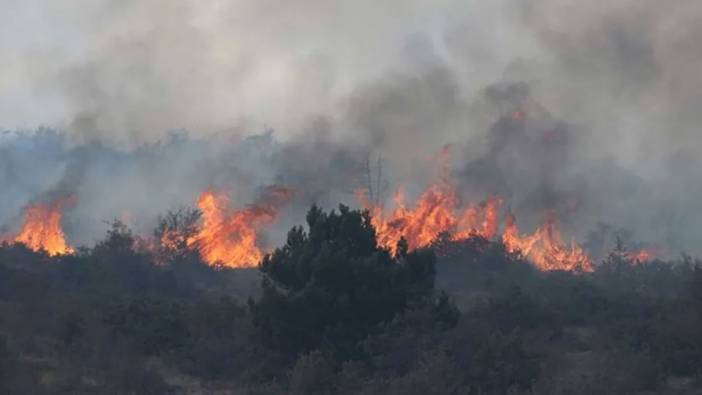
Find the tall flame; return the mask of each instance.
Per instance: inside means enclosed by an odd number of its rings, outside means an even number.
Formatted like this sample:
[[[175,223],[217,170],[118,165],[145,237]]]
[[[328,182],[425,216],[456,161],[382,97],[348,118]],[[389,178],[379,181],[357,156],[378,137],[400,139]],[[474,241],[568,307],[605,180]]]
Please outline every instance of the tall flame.
[[[75,251],[68,245],[66,238],[61,226],[62,217],[63,215],[62,211],[66,204],[71,203],[71,199],[59,199],[50,203],[37,203],[26,206],[24,214],[24,222],[20,232],[12,239],[16,243],[20,243],[24,244],[33,251],[44,251],[51,256],[70,254]]]
[[[280,201],[289,197],[290,191],[284,188],[276,188],[270,191],[268,200],[233,211],[228,210],[229,200],[226,195],[209,190],[202,193],[197,204],[202,213],[203,222],[201,227],[195,235],[187,240],[188,246],[196,248],[204,260],[211,265],[220,265],[228,267],[254,267],[263,259],[263,253],[258,245],[258,233],[263,226],[272,223],[277,217],[277,205]]]

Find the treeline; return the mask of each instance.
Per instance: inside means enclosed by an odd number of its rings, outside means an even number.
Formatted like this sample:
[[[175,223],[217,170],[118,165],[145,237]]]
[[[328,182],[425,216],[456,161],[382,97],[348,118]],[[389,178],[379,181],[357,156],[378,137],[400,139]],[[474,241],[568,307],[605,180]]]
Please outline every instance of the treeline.
[[[291,228],[285,244],[266,257],[258,269],[210,268],[183,242],[160,251],[140,248],[130,230],[116,221],[101,243],[68,256],[50,257],[15,244],[0,245],[0,393],[17,394],[185,394],[189,393],[252,394],[490,394],[693,393],[702,389],[702,264],[686,256],[671,262],[632,263],[621,243],[592,273],[539,272],[518,255],[508,253],[500,243],[477,238],[457,243],[440,236],[431,248],[409,252],[402,240],[395,255],[377,246],[369,215],[343,207],[328,213],[314,206],[307,215],[307,227]],[[184,211],[167,217],[157,231],[191,232],[191,213]]]

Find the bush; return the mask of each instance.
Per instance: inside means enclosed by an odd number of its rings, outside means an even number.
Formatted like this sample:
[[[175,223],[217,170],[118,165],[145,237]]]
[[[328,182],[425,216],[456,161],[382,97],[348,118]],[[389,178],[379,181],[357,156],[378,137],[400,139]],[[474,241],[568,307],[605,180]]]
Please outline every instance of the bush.
[[[254,323],[263,344],[294,359],[297,355],[317,349],[326,350],[340,362],[359,357],[358,342],[377,331],[380,324],[391,320],[411,304],[426,302],[433,293],[435,256],[428,249],[394,256],[377,245],[374,231],[367,212],[353,211],[342,205],[338,211],[325,212],[313,206],[307,216],[308,232],[297,226],[289,232],[286,245],[265,258],[260,268],[264,275],[261,298],[250,302]]]

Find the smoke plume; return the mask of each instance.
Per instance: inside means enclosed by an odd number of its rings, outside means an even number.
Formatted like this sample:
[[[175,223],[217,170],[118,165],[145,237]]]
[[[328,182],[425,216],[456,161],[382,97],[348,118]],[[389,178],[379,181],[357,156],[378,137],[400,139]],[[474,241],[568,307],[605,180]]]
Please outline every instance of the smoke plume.
[[[673,251],[699,252],[702,188],[695,170],[699,168],[702,77],[699,73],[702,6],[695,1],[616,0],[605,4],[569,0],[425,1],[290,2],[260,1],[211,2],[150,0],[56,2],[4,0],[2,6],[15,16],[0,27],[0,49],[6,59],[0,81],[0,123],[6,130],[0,137],[0,233],[17,227],[23,206],[55,191],[75,195],[78,203],[65,215],[66,234],[78,243],[90,243],[104,231],[104,221],[118,216],[140,232],[148,232],[158,214],[170,208],[193,204],[200,192],[211,186],[229,192],[235,202],[245,205],[266,185],[288,185],[300,191],[280,227],[299,221],[309,202],[332,206],[338,202],[355,203],[353,192],[371,172],[391,186],[404,184],[415,197],[435,172],[433,157],[444,144],[451,144],[454,175],[465,198],[484,199],[495,193],[507,199],[507,207],[531,226],[545,210],[558,210],[573,235],[580,237],[603,221],[631,230],[643,241],[664,244]]]

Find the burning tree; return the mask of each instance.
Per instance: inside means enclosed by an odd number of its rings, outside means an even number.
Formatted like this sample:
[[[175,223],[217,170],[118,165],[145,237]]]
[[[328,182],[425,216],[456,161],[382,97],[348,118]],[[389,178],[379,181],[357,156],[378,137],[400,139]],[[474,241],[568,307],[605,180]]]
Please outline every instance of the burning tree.
[[[164,216],[159,217],[157,226],[154,232],[154,237],[159,243],[157,256],[159,261],[168,262],[172,262],[186,257],[196,251],[190,248],[189,241],[199,232],[198,222],[203,214],[200,210],[192,208],[181,208],[167,212]]]

